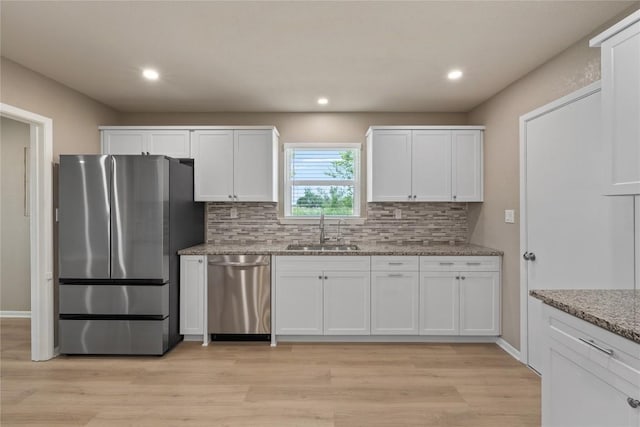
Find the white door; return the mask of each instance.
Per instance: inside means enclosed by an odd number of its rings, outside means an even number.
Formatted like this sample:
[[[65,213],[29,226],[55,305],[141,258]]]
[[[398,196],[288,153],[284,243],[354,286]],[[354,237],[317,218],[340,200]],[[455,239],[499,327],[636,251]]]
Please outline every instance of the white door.
[[[461,272],[459,284],[460,288],[460,335],[471,335],[494,336],[499,335],[500,329],[500,295],[499,272]]]
[[[194,159],[194,185],[195,201],[233,201],[233,163],[234,139],[232,130],[221,130],[219,131],[196,131],[192,133],[192,151]]]
[[[523,191],[525,196],[522,251],[535,253],[535,261],[522,261],[521,267],[526,278],[526,289],[521,290],[527,297],[526,317],[527,355],[529,365],[541,373],[543,362],[541,336],[540,301],[527,295],[531,289],[589,288],[633,288],[633,216],[632,199],[628,197],[602,197],[602,175],[601,116],[600,91],[577,99],[575,94],[563,100],[561,104],[543,108],[523,117],[525,153],[525,178]]]
[[[237,201],[277,201],[274,197],[274,181],[273,160],[274,156],[273,131],[269,130],[236,130],[234,134],[234,193]]]
[[[414,201],[450,201],[452,197],[452,185],[451,160],[452,150],[451,131],[445,130],[423,130],[413,131],[412,144],[412,193]]]
[[[465,131],[458,130],[452,132],[452,145],[453,167],[452,174],[453,178],[452,191],[452,197],[454,201],[463,202],[483,201],[483,173],[482,136],[482,132],[477,130]]]
[[[417,272],[371,272],[371,335],[417,335],[419,331],[419,277]]]
[[[323,335],[323,277],[321,273],[289,272],[277,273],[276,284],[276,314],[275,318],[277,334],[288,335]]]
[[[159,131],[149,131],[147,150],[151,155],[164,155],[170,157],[182,159],[183,158],[190,158],[190,138],[189,131],[185,130],[163,130]]]
[[[458,335],[459,331],[459,288],[458,281],[459,273],[451,272],[420,272],[420,335]]]
[[[146,131],[138,131],[134,130],[130,131],[116,131],[106,130],[102,132],[102,150],[103,154],[120,155],[136,155],[145,154],[147,150],[146,140],[148,135]]]
[[[324,276],[324,335],[370,335],[370,272],[353,272],[325,271]]]
[[[204,312],[205,296],[204,289],[206,281],[206,267],[206,256],[200,256],[182,255],[180,261],[180,334],[187,335],[202,335],[204,332]]]
[[[368,201],[406,201],[411,200],[411,130],[380,130],[373,132],[369,154],[369,170],[370,196]]]

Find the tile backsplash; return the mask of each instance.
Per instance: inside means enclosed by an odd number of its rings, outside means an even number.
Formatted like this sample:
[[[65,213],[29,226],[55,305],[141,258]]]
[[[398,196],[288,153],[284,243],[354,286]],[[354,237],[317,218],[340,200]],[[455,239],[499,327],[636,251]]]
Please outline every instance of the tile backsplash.
[[[342,235],[347,243],[358,243],[419,244],[423,245],[444,244],[462,244],[467,242],[468,234],[467,203],[434,202],[418,203],[366,203],[367,217],[364,224],[342,224]],[[278,217],[278,203],[206,203],[206,215],[207,243],[220,244],[257,244],[318,242],[319,237],[318,224],[280,224]],[[325,228],[326,236],[334,239],[338,230],[334,220],[328,220]],[[401,209],[402,219],[395,219],[394,214],[396,209]],[[237,209],[237,218],[231,218],[231,208]]]

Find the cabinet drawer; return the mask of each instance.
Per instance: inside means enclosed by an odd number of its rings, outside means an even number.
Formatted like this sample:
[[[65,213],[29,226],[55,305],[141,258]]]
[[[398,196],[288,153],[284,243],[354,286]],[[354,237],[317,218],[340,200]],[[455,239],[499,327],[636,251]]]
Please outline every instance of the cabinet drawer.
[[[470,257],[456,257],[424,256],[420,258],[420,271],[500,271],[500,266],[499,257],[495,256],[483,257],[478,256]]]
[[[418,271],[419,267],[419,257],[415,256],[371,256],[371,271]]]
[[[577,354],[608,370],[619,377],[634,384],[640,384],[640,345],[625,339],[551,307],[545,306],[545,310],[549,313],[548,318],[548,329],[550,338],[555,342],[571,350]]]
[[[276,265],[277,271],[304,272],[327,271],[370,271],[370,256],[302,256],[282,256],[276,257]]]

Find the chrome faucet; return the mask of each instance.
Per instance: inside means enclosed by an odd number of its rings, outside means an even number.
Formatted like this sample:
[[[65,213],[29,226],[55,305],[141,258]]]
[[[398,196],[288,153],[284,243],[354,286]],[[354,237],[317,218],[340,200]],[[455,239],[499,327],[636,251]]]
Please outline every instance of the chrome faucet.
[[[325,244],[326,240],[325,233],[324,213],[323,210],[321,210],[319,226],[320,232],[320,243],[321,245]]]

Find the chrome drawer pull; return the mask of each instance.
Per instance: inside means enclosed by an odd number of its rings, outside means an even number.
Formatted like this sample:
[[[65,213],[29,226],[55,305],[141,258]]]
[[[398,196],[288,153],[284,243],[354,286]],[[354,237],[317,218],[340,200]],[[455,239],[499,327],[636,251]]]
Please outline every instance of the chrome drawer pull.
[[[452,265],[455,263],[451,262],[439,262],[439,265],[445,266],[446,265]]]
[[[595,343],[594,341],[589,339],[579,338],[580,341],[586,344],[591,346],[596,349],[612,357],[614,353],[615,352],[611,349],[604,348]]]
[[[635,409],[639,407],[640,407],[640,402],[639,400],[628,397],[627,399],[628,405]]]
[[[481,265],[481,263],[479,262],[467,262],[466,264],[470,266],[475,265]]]
[[[389,262],[388,265],[392,265],[395,266],[399,265],[403,265],[403,263],[401,262]]]
[[[388,277],[403,277],[403,275],[401,274],[388,274]]]

